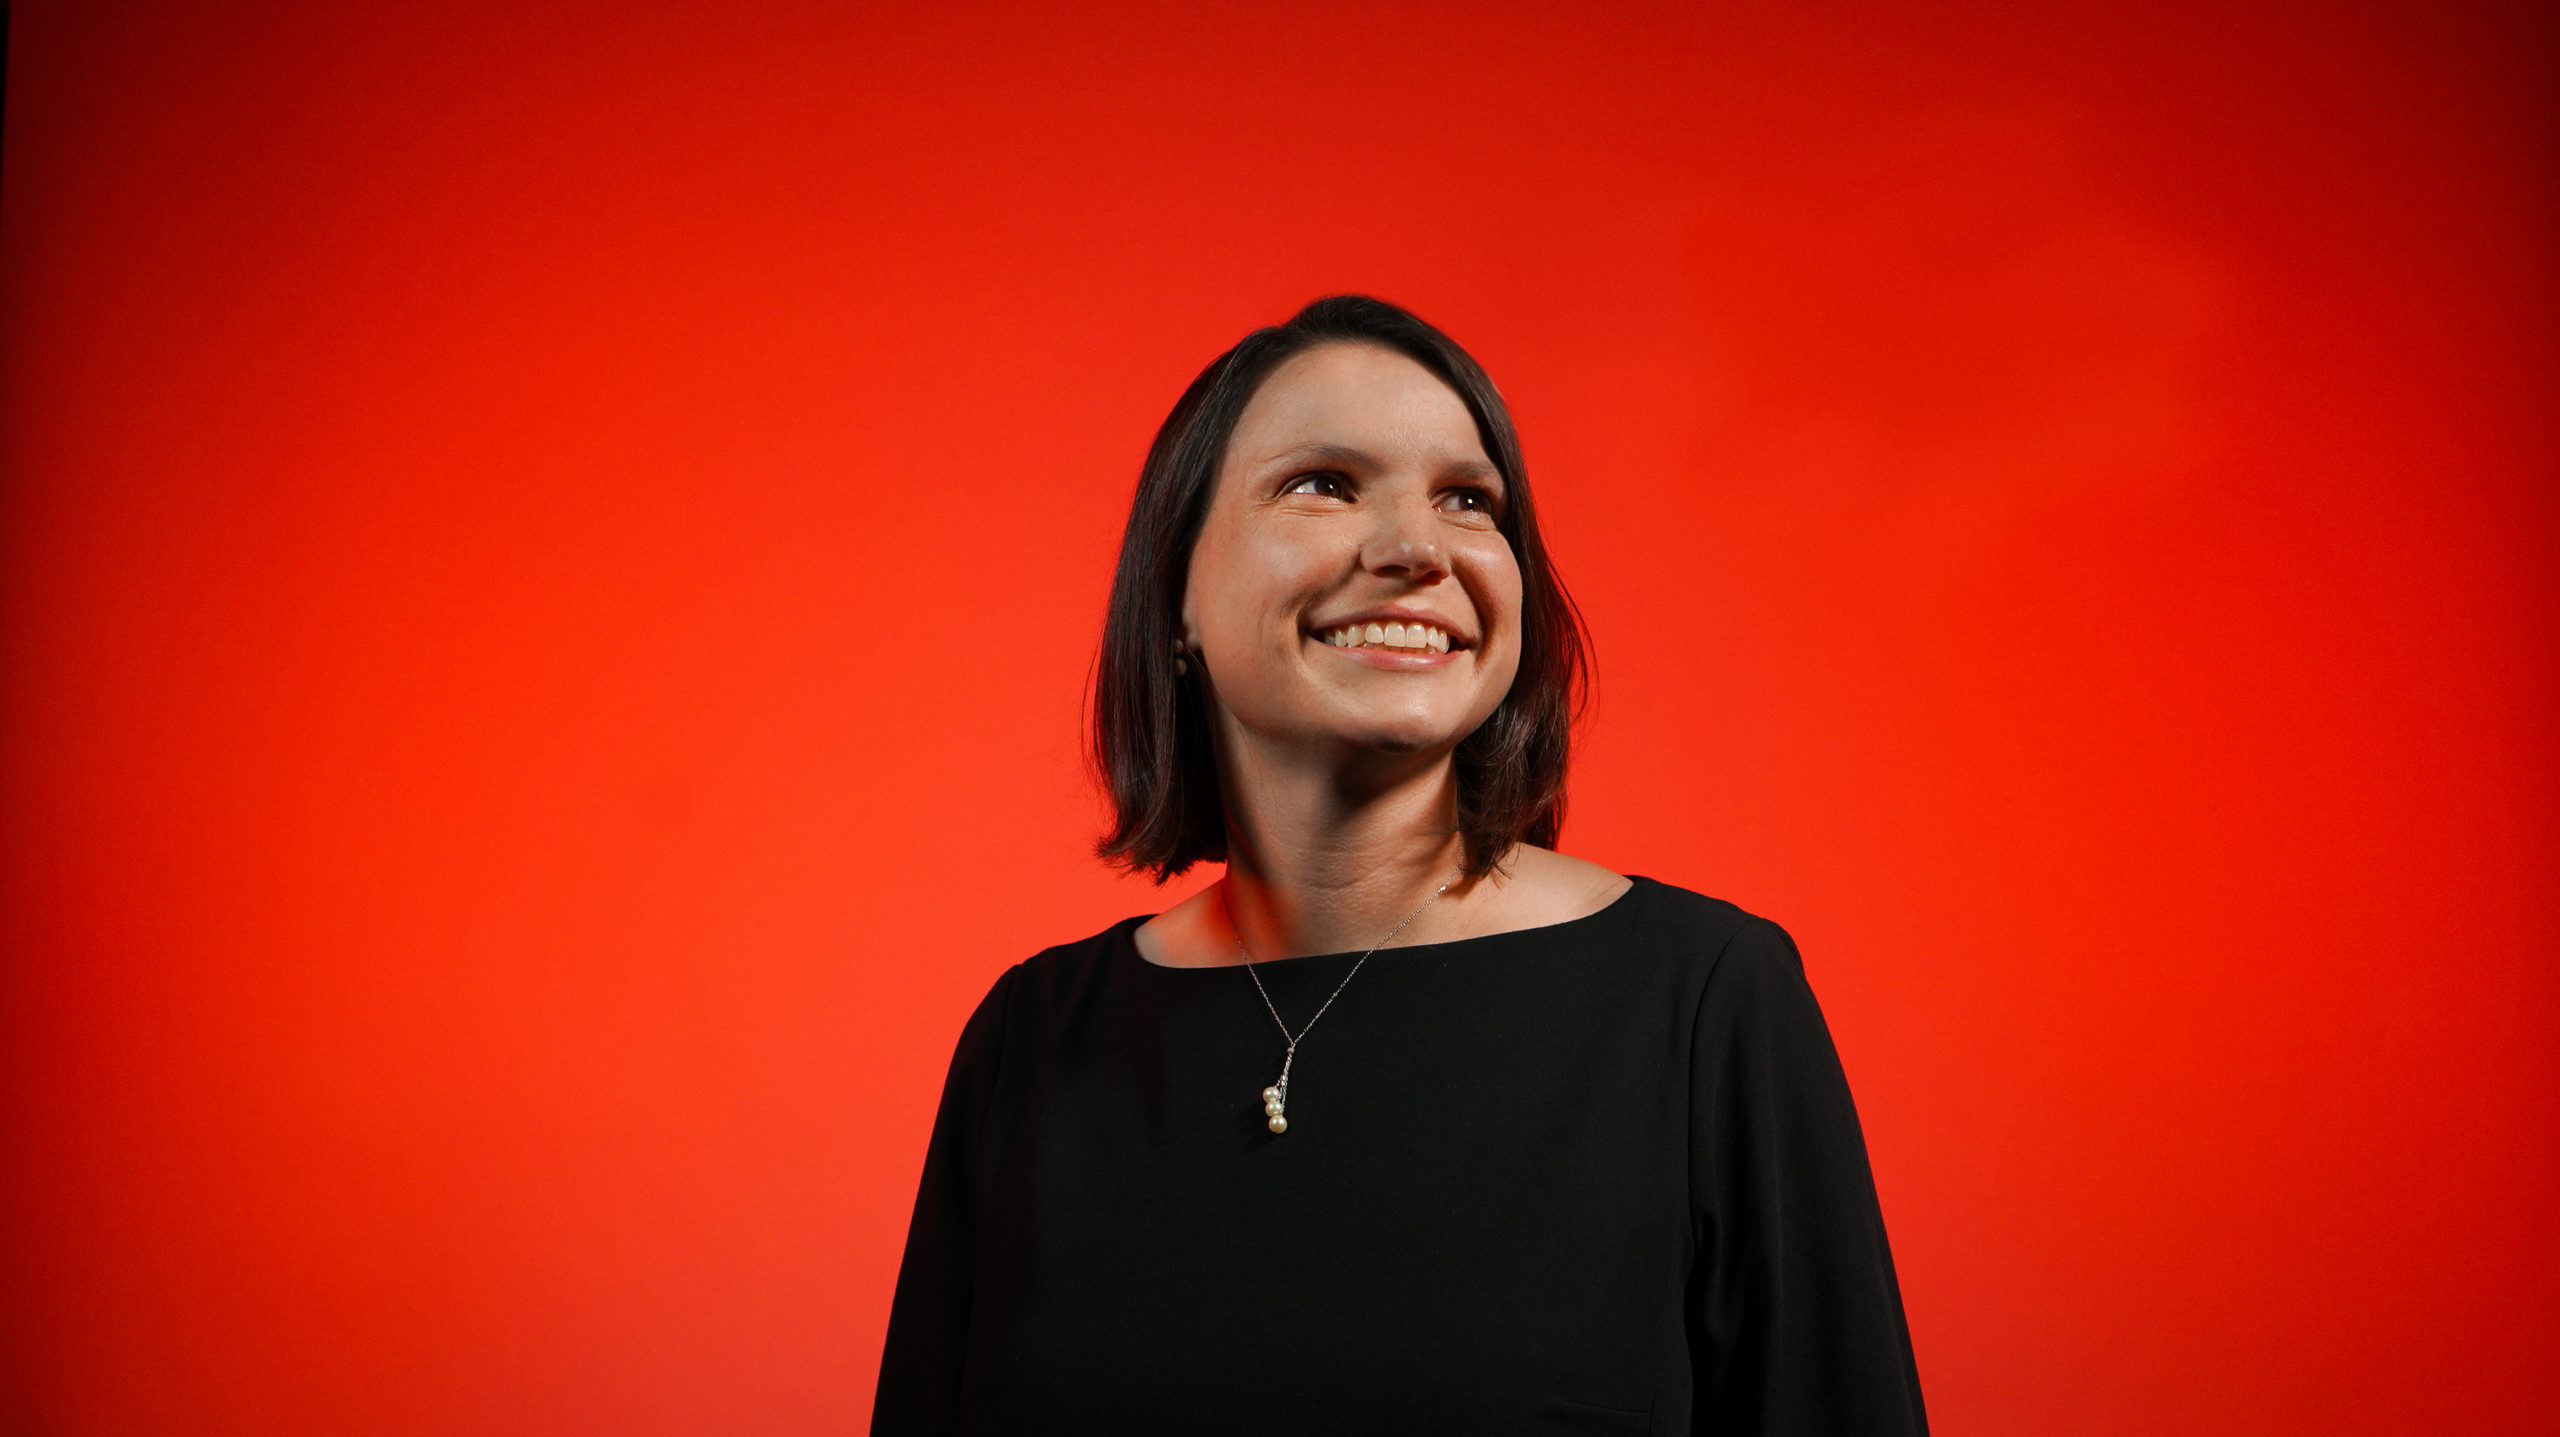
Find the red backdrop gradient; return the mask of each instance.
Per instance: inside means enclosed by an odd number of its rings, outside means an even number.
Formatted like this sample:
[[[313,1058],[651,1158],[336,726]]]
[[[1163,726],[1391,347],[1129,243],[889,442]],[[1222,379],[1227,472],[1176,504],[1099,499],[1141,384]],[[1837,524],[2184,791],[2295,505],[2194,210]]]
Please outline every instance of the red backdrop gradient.
[[[1737,900],[1795,930],[1859,1092],[1932,1412],[1944,1433],[2547,1433],[2560,1428],[2560,917],[2559,131],[2548,11],[2467,3],[1036,8],[138,1],[17,7],[5,127],[5,693],[0,695],[0,1429],[30,1433],[828,1433],[861,1424],[930,1110],[961,1019],[1003,965],[1170,897],[1096,867],[1078,714],[1116,533],[1146,437],[1191,374],[1247,328],[1344,287],[1407,302],[1475,347],[1515,402],[1557,551],[1600,643],[1568,849]]]

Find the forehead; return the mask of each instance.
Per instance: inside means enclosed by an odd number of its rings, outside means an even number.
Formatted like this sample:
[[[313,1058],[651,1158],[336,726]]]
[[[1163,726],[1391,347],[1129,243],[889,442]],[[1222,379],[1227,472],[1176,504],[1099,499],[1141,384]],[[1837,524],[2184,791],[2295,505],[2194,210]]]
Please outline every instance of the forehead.
[[[1472,415],[1455,390],[1410,357],[1369,343],[1330,343],[1302,352],[1274,369],[1240,415],[1226,455],[1228,465],[1257,465],[1314,444],[1355,448],[1387,464],[1489,463]]]

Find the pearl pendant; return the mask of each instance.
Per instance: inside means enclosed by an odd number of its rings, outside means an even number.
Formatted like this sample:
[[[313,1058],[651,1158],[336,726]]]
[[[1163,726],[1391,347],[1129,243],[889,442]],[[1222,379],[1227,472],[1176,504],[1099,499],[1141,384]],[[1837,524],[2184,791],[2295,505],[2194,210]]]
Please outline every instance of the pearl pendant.
[[[1288,1126],[1285,1111],[1290,1066],[1293,1062],[1295,1045],[1293,1041],[1285,1054],[1281,1072],[1276,1082],[1261,1091],[1269,1129],[1275,1134],[1286,1133]]]

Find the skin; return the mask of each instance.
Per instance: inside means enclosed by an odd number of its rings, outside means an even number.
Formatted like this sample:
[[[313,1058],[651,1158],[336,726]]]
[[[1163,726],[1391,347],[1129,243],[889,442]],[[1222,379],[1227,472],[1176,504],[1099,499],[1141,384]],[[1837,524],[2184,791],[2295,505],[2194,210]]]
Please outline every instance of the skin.
[[[1138,928],[1135,941],[1149,962],[1184,967],[1234,965],[1239,933],[1257,961],[1368,949],[1459,870],[1454,750],[1506,695],[1519,666],[1521,574],[1495,521],[1506,496],[1462,399],[1426,369],[1392,350],[1349,343],[1315,347],[1276,368],[1241,415],[1212,492],[1181,609],[1182,642],[1208,699],[1231,858],[1224,878]],[[1608,906],[1630,881],[1598,865],[1526,844],[1515,846],[1487,876],[1455,883],[1389,946],[1436,942],[1569,921]],[[1380,605],[1420,612],[1460,639],[1449,654],[1410,659],[1331,647],[1318,631]]]

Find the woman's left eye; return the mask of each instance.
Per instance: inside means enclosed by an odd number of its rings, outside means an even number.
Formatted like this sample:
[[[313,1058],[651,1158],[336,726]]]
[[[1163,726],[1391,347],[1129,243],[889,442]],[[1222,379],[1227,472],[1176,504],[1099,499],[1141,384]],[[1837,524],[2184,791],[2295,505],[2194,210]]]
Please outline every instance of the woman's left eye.
[[[1468,488],[1450,491],[1444,498],[1454,502],[1459,509],[1490,514],[1494,512],[1494,501],[1489,493],[1481,489]]]

